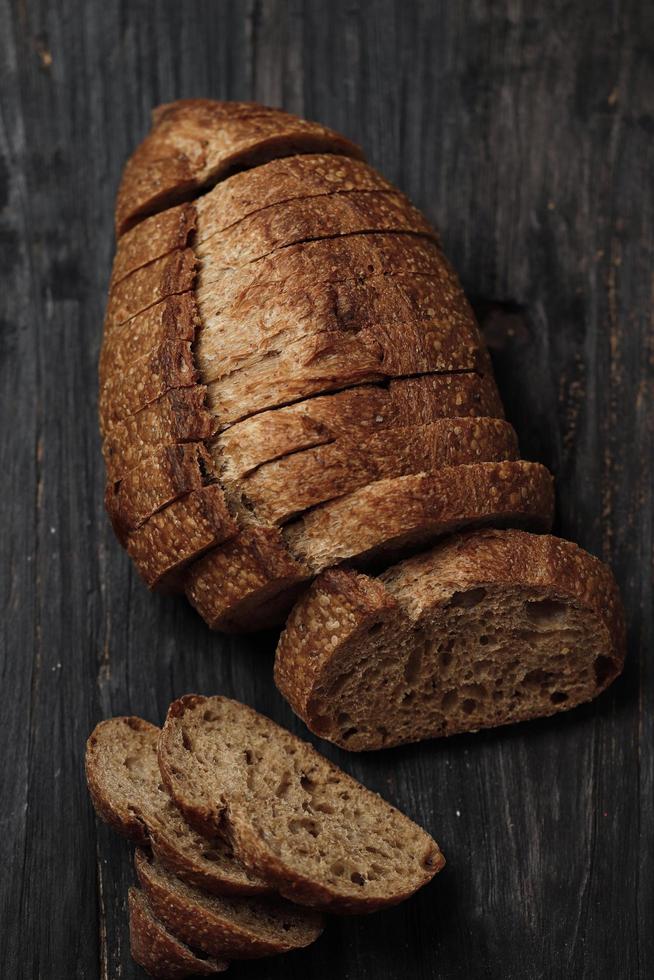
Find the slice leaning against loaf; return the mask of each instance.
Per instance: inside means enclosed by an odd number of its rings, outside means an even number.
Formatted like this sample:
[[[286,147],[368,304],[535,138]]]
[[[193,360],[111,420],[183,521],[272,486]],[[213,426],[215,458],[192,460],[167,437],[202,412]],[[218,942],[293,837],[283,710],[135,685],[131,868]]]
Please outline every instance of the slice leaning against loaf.
[[[153,128],[128,161],[123,174],[116,205],[116,230],[118,237],[143,218],[194,196],[232,171],[262,164],[274,158],[308,152],[317,153],[331,152],[361,158],[361,150],[345,138],[321,125],[298,118],[280,110],[249,103],[223,102],[197,99],[180,101],[159,107],[152,113]]]
[[[216,894],[259,895],[272,891],[271,886],[258,876],[248,871],[235,859],[230,845],[221,836],[204,837],[190,827],[162,785],[157,759],[157,742],[160,732],[159,728],[137,717],[115,717],[98,723],[87,742],[85,760],[86,777],[91,798],[98,815],[117,832],[140,845],[149,846],[163,865],[187,882]]]
[[[366,438],[397,426],[429,423],[445,417],[481,417],[504,418],[504,413],[492,375],[469,372],[456,374],[430,375],[392,380],[386,385],[367,385],[313,398],[252,416],[224,430],[209,447],[224,477],[228,481],[242,478],[260,466],[290,454],[328,444],[341,437]]]
[[[399,902],[428,882],[445,862],[435,840],[405,816],[320,755],[311,746],[248,707],[225,698],[189,695],[171,704],[159,742],[159,762],[164,781],[188,820],[208,831],[220,826],[231,840],[241,860],[273,882],[282,894],[302,904],[348,913],[370,911]]]
[[[335,568],[323,574],[294,608],[278,646],[274,676],[281,693],[313,732],[349,750],[370,750],[550,715],[594,698],[620,674],[625,656],[625,622],[617,586],[608,567],[569,541],[515,530],[485,530],[451,538],[431,551],[392,567],[376,579]]]
[[[526,525],[541,530],[548,530],[552,523],[554,502],[552,476],[542,464],[517,460],[495,463],[476,463],[442,468],[434,472],[382,480],[315,508],[284,528],[282,534],[291,554],[298,560],[304,562],[316,573],[346,560],[361,565],[401,555],[407,549],[426,546],[440,536],[467,527],[488,524]]]
[[[250,898],[222,895],[211,895],[182,881],[143,851],[138,849],[135,856],[137,875],[155,914],[168,929],[191,946],[211,955],[236,959],[253,959],[273,955],[308,946],[319,937],[323,929],[322,917],[316,913],[292,904],[282,899]]]
[[[310,508],[380,480],[476,462],[512,460],[518,457],[517,439],[513,427],[501,419],[439,419],[428,424],[397,427],[362,438],[341,438],[327,445],[296,453],[260,467],[250,475],[235,481],[223,480],[226,496],[241,515],[256,514],[257,520],[275,525],[284,524]]]
[[[155,916],[145,894],[137,888],[130,888],[128,894],[130,939],[130,950],[133,960],[157,980],[182,980],[186,977],[196,975],[209,976],[227,970],[229,963],[195,952],[168,930]]]

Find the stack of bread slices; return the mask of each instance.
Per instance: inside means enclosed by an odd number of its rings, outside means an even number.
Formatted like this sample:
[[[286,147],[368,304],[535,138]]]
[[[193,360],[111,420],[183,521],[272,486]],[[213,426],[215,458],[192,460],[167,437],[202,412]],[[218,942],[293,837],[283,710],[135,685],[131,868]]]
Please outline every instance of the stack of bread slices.
[[[624,629],[617,590],[607,569],[572,545],[545,536],[553,517],[553,479],[542,465],[520,459],[514,430],[505,420],[482,337],[436,232],[407,199],[364,161],[358,147],[326,128],[259,105],[198,100],[177,102],[155,111],[153,128],[126,166],[116,206],[117,250],[112,275],[100,367],[100,410],[108,478],[106,504],[117,532],[149,587],[183,591],[212,628],[240,632],[280,625],[297,602],[278,652],[276,676],[282,690],[313,730],[350,748],[370,748],[558,711],[594,696],[619,673],[624,655]],[[456,531],[462,538],[436,543]]]
[[[89,737],[86,754],[87,781],[94,806],[104,821],[137,844],[135,861],[140,887],[129,892],[130,934],[133,957],[153,976],[165,979],[223,971],[231,959],[254,959],[303,948],[317,939],[323,928],[322,910],[344,913],[370,912],[402,901],[432,879],[445,861],[434,840],[408,818],[326,760],[309,745],[248,707],[224,698],[189,695],[171,704],[163,730],[136,717],[118,717],[100,723]]]

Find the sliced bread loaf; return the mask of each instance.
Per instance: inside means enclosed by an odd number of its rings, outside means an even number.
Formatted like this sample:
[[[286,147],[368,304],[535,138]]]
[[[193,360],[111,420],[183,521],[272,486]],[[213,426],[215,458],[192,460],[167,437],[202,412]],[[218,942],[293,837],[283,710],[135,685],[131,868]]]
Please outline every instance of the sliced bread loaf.
[[[574,544],[553,537],[514,530],[485,530],[451,538],[431,551],[401,563],[375,579],[345,570],[330,570],[320,577],[294,608],[278,647],[275,666],[276,685],[312,731],[349,750],[368,750],[550,715],[594,698],[621,672],[625,651],[624,619],[617,587],[609,568]]]
[[[250,898],[222,895],[211,895],[182,881],[142,850],[137,850],[135,857],[136,870],[141,885],[157,918],[172,932],[193,947],[220,958],[253,959],[285,952],[310,945],[319,937],[323,929],[323,921],[319,914],[296,906],[282,899]]]
[[[189,883],[218,894],[257,895],[272,891],[271,886],[261,878],[245,869],[234,857],[232,849],[225,839],[215,834],[208,838],[201,835],[190,827],[162,784],[157,759],[157,742],[160,732],[159,728],[137,717],[114,717],[98,724],[87,741],[85,766],[88,788],[97,813],[117,832],[141,845],[148,845],[163,865]]]
[[[118,237],[143,218],[188,199],[236,169],[245,169],[278,157],[308,152],[317,153],[331,152],[345,156],[362,157],[361,150],[345,138],[321,125],[298,118],[280,110],[249,103],[223,102],[198,99],[180,101],[158,107],[153,113],[153,127],[127,163],[118,193],[116,208],[116,229]]]
[[[225,961],[206,956],[198,951],[194,951],[169,931],[159,919],[155,916],[144,892],[136,888],[130,888],[128,894],[129,913],[130,947],[132,958],[151,976],[159,980],[182,980],[186,977],[198,975],[207,976],[226,971],[229,964]]]
[[[469,372],[453,374],[430,375],[392,380],[386,385],[367,385],[313,398],[252,416],[224,430],[210,447],[225,480],[235,480],[243,477],[264,464],[294,453],[331,443],[340,438],[363,439],[397,426],[428,423],[445,417],[484,417],[503,418],[504,414],[492,375]]]
[[[189,695],[171,704],[159,742],[159,762],[164,781],[188,820],[208,833],[220,826],[245,864],[273,882],[282,894],[302,904],[344,912],[369,911],[399,902],[428,882],[445,862],[434,839],[405,816],[317,753],[312,747],[248,707],[224,698]]]

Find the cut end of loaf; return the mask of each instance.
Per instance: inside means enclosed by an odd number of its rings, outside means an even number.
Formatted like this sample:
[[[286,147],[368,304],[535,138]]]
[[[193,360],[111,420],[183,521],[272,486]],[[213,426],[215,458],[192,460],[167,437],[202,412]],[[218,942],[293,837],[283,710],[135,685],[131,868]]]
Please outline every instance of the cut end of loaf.
[[[488,531],[466,535],[387,571],[378,582],[344,571],[327,574],[296,607],[278,648],[275,676],[279,688],[312,731],[348,750],[370,750],[551,715],[595,698],[620,674],[624,657],[624,628],[618,591],[607,567],[568,542],[518,531]],[[383,603],[379,597],[380,588],[387,592]],[[327,609],[331,627],[322,620]],[[366,605],[360,596],[374,596]]]

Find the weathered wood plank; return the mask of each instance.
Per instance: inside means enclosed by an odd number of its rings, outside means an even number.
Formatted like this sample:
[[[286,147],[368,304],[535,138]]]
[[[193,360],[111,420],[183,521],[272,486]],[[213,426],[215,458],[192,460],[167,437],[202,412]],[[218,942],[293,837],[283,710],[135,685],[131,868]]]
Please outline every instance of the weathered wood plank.
[[[652,462],[654,458],[653,243],[654,13],[638,0],[537,4],[514,0],[450,3],[425,0],[256,0],[102,4],[97,0],[0,0],[0,246],[4,282],[0,295],[0,462],[5,483],[0,503],[4,545],[0,585],[4,616],[0,668],[3,685],[0,852],[0,962],[9,977],[138,977],[128,953],[125,902],[131,875],[127,847],[93,819],[82,778],[83,740],[97,718],[132,711],[159,722],[171,697],[192,690],[236,696],[302,733],[271,684],[272,637],[225,639],[211,635],[184,602],[149,596],[136,578],[102,511],[102,470],[96,419],[96,363],[111,254],[113,199],[123,161],[147,127],[149,109],[180,95],[260,99],[321,120],[363,143],[371,159],[439,224],[448,251],[484,321],[505,402],[527,457],[546,461],[558,476],[558,530],[611,562],[625,591],[630,627],[630,658],[625,677],[598,703],[553,720],[358,758],[329,749],[327,753],[426,825],[442,844],[450,863],[434,884],[406,906],[361,920],[335,920],[316,947],[276,962],[238,966],[239,976],[439,977],[646,977],[654,970],[651,922],[654,914],[652,620]]]

